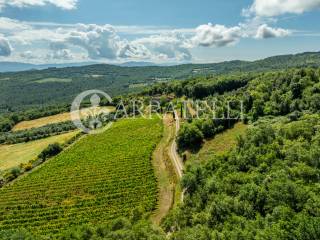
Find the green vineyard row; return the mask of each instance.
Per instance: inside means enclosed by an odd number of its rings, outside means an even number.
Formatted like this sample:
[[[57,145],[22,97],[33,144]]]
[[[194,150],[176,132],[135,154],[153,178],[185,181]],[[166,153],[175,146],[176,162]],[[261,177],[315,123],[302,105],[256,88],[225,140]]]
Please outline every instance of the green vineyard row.
[[[70,148],[48,162],[43,166],[9,186],[3,188],[0,192],[0,230],[24,228],[36,234],[55,234],[74,225],[104,223],[116,217],[129,215],[136,206],[142,208],[149,212],[155,208],[157,195],[157,185],[151,161],[151,156],[154,149],[161,137],[162,125],[160,119],[129,119],[117,122],[106,132],[96,135],[89,135],[82,139]]]

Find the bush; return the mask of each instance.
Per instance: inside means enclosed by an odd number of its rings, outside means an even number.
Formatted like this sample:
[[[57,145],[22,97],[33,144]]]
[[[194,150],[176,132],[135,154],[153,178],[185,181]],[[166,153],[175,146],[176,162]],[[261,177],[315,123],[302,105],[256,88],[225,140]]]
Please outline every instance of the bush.
[[[20,175],[22,171],[21,169],[22,168],[16,167],[14,168],[10,171],[10,172],[14,178],[16,178]]]
[[[55,156],[61,152],[62,151],[62,147],[57,143],[53,143],[55,144],[51,144],[45,149],[44,149],[38,157],[42,159],[43,160],[44,160],[51,157]]]
[[[0,177],[0,189],[3,185],[4,187],[5,181],[3,178],[4,177]]]
[[[203,141],[204,137],[202,133],[199,129],[198,127],[193,124],[186,124],[182,126],[182,127],[179,131],[177,139],[178,148],[181,150],[190,149],[195,149],[201,146],[201,145]]]
[[[24,164],[21,165],[21,166],[24,170],[24,171],[28,172],[29,171],[33,168],[33,166],[31,162]]]
[[[215,135],[216,131],[215,128],[215,124],[213,120],[212,119],[208,119],[206,120],[198,120],[193,123],[199,128],[199,129],[202,133],[205,139],[206,138],[211,138]]]

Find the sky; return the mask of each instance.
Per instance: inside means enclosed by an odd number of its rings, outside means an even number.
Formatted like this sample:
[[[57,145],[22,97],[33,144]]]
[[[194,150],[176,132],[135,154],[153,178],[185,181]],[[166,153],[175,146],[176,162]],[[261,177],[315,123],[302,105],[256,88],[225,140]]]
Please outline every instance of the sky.
[[[83,62],[94,62],[117,63],[132,61],[139,61],[159,63],[210,63],[232,60],[255,60],[275,55],[290,54],[309,51],[320,51],[320,0],[166,0],[10,0],[0,0],[0,61],[13,61],[40,64]]]

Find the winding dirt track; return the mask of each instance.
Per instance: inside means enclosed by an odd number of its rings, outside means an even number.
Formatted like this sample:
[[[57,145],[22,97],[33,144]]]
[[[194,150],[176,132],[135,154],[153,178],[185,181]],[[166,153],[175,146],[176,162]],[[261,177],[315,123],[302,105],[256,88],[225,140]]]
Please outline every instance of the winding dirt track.
[[[175,137],[172,141],[171,146],[169,151],[169,155],[174,165],[178,178],[181,179],[183,174],[183,162],[178,153],[176,141],[176,138],[178,134],[178,132],[180,128],[180,120],[178,115],[176,111],[175,114],[175,120],[176,124],[175,131]],[[183,202],[184,200],[185,188],[181,193],[181,200],[179,201]]]
[[[172,142],[171,145],[169,154],[171,159],[172,159],[174,165],[179,179],[181,179],[183,172],[183,163],[177,151],[177,145],[175,140],[176,140],[177,135],[180,128],[180,120],[177,113],[175,113],[175,120],[176,124],[175,137]]]

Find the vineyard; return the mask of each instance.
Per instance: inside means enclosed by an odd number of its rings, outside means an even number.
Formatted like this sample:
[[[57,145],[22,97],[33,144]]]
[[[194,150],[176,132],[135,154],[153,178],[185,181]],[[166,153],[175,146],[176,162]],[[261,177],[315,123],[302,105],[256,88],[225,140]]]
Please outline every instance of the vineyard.
[[[161,121],[157,119],[148,120],[144,119],[136,119],[134,120],[123,120],[116,123],[107,131],[98,135],[90,135],[80,140],[76,144],[45,164],[37,170],[24,177],[12,185],[0,190],[0,230],[9,229],[25,228],[35,234],[44,235],[54,235],[71,226],[85,224],[100,224],[119,216],[127,216],[136,207],[141,207],[148,213],[156,208],[157,185],[150,157],[155,147],[161,137],[162,129]]]

